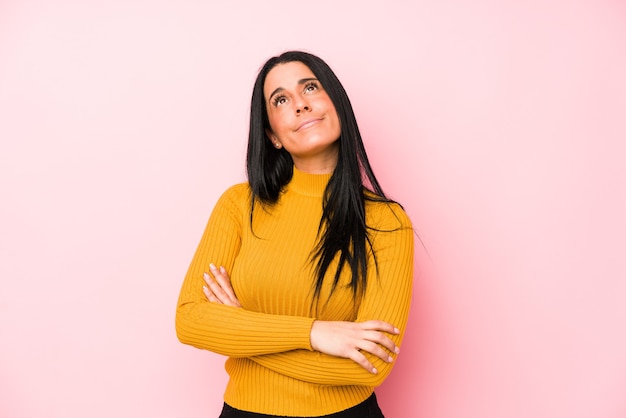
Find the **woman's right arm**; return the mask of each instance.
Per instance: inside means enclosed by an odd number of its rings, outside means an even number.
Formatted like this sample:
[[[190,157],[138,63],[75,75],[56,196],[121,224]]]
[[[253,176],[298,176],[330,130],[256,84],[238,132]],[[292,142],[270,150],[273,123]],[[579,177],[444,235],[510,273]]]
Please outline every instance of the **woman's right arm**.
[[[248,219],[245,213],[250,201],[247,185],[241,184],[227,190],[218,201],[211,215],[183,283],[179,296],[176,313],[176,330],[179,340],[183,343],[231,357],[247,357],[299,349],[312,350],[310,343],[310,333],[314,318],[264,314],[209,301],[203,292],[204,273],[210,271],[210,263],[225,267],[227,271],[231,271],[240,248],[242,228]]]

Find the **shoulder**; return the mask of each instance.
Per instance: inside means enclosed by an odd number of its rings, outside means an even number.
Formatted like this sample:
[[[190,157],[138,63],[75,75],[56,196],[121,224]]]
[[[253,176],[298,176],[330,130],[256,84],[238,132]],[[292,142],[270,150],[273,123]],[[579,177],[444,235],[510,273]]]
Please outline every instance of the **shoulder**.
[[[232,211],[245,211],[250,206],[251,198],[251,190],[248,183],[238,183],[226,189],[222,194],[216,204],[216,208],[220,208]]]
[[[366,219],[368,234],[373,251],[379,256],[386,255],[378,260],[380,261],[390,257],[397,260],[399,259],[408,260],[412,257],[414,245],[414,230],[410,218],[400,204],[393,202],[389,202],[377,200],[366,200]]]
[[[249,199],[251,191],[249,184],[247,183],[239,183],[231,186],[224,191],[221,198],[240,199]]]
[[[412,224],[410,218],[400,204],[394,202],[378,201],[376,196],[367,192],[365,205],[366,211],[366,220],[369,227],[376,229],[389,231],[407,229],[412,229]]]

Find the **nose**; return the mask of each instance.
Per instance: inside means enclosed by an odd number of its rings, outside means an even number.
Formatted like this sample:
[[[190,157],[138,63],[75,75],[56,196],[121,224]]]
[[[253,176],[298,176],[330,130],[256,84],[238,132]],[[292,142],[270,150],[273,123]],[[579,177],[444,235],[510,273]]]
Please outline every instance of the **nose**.
[[[299,107],[296,109],[296,113],[299,114],[303,111],[307,111],[307,112],[312,109],[309,108],[309,106],[301,106],[303,107]]]
[[[305,111],[307,112],[311,110],[310,106],[307,101],[303,98],[301,97],[299,101],[296,104],[296,114],[299,114]]]

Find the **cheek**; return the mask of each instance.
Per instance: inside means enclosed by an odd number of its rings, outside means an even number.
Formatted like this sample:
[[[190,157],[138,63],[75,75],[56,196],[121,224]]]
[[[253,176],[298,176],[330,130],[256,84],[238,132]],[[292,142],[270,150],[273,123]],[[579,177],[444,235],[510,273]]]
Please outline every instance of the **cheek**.
[[[340,134],[341,128],[341,123],[337,113],[333,107],[332,111],[334,123],[335,124],[339,134]]]
[[[268,112],[268,122],[269,120],[270,127],[273,131],[280,130],[282,126],[286,125],[286,121],[283,112],[282,112],[278,110],[273,110],[275,111]]]
[[[340,127],[340,122],[336,109],[333,104],[332,101],[328,98],[326,103],[327,113],[332,115],[332,119],[333,118],[336,125]]]

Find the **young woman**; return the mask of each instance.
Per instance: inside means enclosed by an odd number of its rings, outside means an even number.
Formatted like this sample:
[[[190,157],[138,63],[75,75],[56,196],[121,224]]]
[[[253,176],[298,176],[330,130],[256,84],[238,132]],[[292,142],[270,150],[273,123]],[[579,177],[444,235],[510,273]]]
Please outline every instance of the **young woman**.
[[[382,417],[373,391],[389,374],[406,326],[411,297],[413,269],[413,229],[402,207],[386,198],[370,167],[349,99],[335,74],[320,57],[293,50],[267,61],[257,77],[252,96],[247,162],[248,183],[235,185],[226,191],[216,204],[182,286],[176,314],[176,334],[183,343],[228,356],[225,367],[230,377],[224,396],[225,402],[221,417]]]

